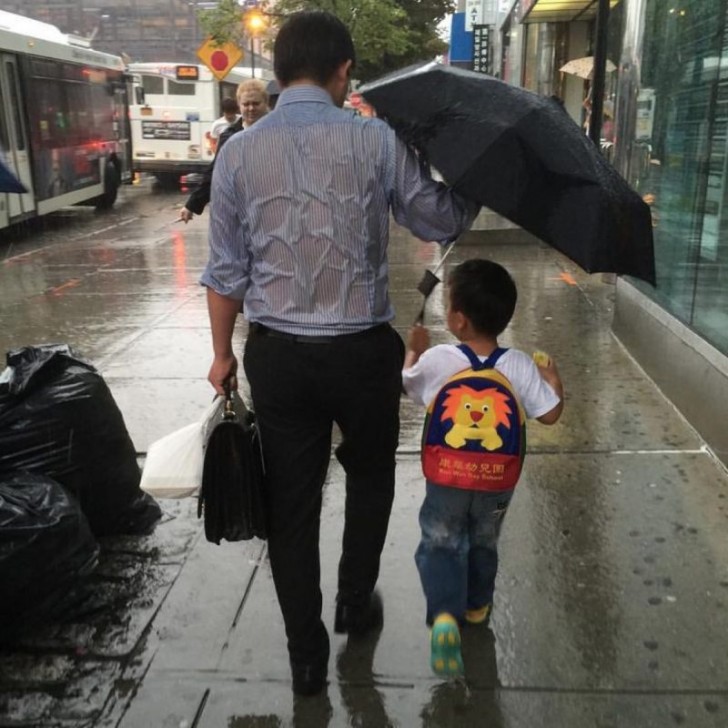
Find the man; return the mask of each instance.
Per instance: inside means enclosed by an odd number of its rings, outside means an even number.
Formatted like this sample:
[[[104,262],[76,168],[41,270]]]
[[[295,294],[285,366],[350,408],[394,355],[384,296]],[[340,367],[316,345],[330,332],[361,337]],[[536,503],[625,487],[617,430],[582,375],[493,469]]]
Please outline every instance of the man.
[[[329,464],[333,422],[339,425],[343,440],[335,452],[346,473],[345,520],[334,629],[338,633],[362,633],[380,623],[381,605],[374,591],[394,493],[395,453],[398,442],[403,343],[389,324],[394,315],[388,294],[387,250],[390,206],[396,220],[424,240],[450,241],[466,229],[477,212],[444,186],[433,181],[417,159],[382,120],[360,118],[342,110],[355,57],[351,34],[334,15],[318,11],[295,13],[281,27],[274,46],[274,69],[282,91],[275,109],[249,131],[232,139],[221,152],[213,178],[209,262],[200,282],[206,285],[215,356],[208,377],[219,394],[238,366],[230,343],[237,316],[243,306],[250,327],[243,362],[261,432],[266,472],[270,564],[285,624],[295,693],[306,696],[320,692],[326,684],[330,640],[321,618],[319,528],[323,485]]]
[[[241,115],[220,134],[217,145],[216,155],[204,173],[201,182],[191,194],[184,206],[180,211],[179,217],[185,224],[191,220],[195,214],[200,215],[210,200],[211,183],[215,162],[220,151],[229,138],[240,131],[248,128],[269,111],[269,97],[264,83],[257,79],[250,79],[239,84],[236,91],[236,111],[239,107]]]
[[[221,133],[226,130],[229,126],[237,121],[239,117],[238,105],[235,99],[225,97],[221,103],[222,116],[214,121],[210,127],[209,136],[213,141],[215,147]]]

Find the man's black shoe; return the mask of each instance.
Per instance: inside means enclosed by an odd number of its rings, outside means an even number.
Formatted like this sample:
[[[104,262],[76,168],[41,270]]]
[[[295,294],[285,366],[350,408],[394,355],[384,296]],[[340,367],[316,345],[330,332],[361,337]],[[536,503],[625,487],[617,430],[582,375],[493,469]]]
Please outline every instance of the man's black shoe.
[[[292,679],[293,692],[300,696],[311,696],[316,695],[322,692],[326,685],[327,670],[326,666],[307,664],[298,664],[291,663]]]
[[[383,607],[381,597],[375,590],[363,604],[349,604],[344,601],[338,601],[336,607],[334,631],[339,634],[347,634],[360,635],[382,625],[383,619]]]

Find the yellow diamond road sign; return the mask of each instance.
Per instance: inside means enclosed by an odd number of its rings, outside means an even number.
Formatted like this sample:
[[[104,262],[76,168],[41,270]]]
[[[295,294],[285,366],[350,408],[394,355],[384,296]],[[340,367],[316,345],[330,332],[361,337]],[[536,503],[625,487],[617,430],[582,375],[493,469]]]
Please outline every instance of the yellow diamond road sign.
[[[214,44],[210,37],[197,49],[197,56],[210,70],[218,80],[222,80],[229,72],[243,58],[243,52],[238,46],[231,42],[227,42],[218,46]]]

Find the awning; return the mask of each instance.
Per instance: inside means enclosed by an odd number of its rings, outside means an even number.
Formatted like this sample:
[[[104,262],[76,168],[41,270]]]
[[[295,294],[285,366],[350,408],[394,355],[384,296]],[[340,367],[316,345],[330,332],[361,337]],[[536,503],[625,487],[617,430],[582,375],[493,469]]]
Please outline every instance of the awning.
[[[597,16],[598,0],[524,0],[524,6],[529,7],[523,14],[523,23],[562,22],[583,21],[592,20]],[[610,6],[612,7],[618,4],[619,0],[610,0]]]

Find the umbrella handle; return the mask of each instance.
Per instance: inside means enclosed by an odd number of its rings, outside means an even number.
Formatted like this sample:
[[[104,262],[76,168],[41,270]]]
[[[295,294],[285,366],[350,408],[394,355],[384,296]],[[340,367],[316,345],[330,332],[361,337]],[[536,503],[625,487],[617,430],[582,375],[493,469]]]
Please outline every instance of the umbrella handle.
[[[424,321],[424,317],[426,304],[426,297],[418,314],[414,320],[413,325],[423,325]]]

